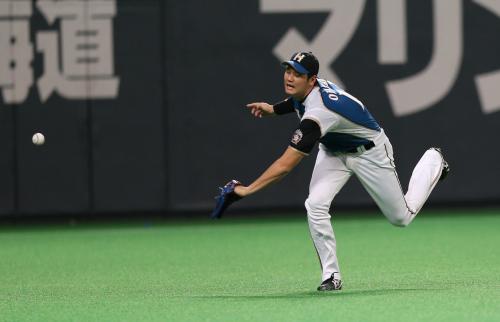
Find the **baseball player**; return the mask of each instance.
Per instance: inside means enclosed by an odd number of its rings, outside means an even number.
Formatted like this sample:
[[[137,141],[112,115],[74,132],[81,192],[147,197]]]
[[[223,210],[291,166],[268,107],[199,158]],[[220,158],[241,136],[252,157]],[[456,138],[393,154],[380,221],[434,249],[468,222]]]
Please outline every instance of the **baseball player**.
[[[255,117],[279,115],[296,112],[300,120],[300,124],[293,134],[290,144],[284,153],[250,185],[246,186],[235,180],[228,183],[222,190],[212,216],[218,218],[231,203],[254,193],[279,180],[289,173],[300,161],[312,151],[315,145],[319,142],[319,150],[310,183],[308,198],[305,202],[311,236],[319,258],[322,271],[322,282],[317,290],[322,291],[340,290],[342,286],[341,275],[336,252],[336,241],[330,219],[329,211],[332,200],[353,174],[358,178],[390,223],[403,228],[410,224],[422,207],[439,180],[444,178],[450,170],[439,148],[430,148],[422,156],[413,171],[406,194],[401,187],[395,167],[392,145],[383,130],[362,102],[330,81],[318,78],[319,62],[311,52],[299,52],[281,64],[285,67],[284,78],[284,90],[289,97],[285,100],[273,105],[263,102],[250,103],[247,106]]]

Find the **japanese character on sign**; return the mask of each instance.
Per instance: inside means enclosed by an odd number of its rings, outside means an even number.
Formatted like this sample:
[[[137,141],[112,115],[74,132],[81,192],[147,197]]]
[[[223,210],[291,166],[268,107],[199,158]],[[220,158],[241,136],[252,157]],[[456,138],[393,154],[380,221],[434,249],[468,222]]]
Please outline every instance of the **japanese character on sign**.
[[[29,18],[32,16],[32,9],[30,0],[4,0],[0,2],[0,87],[4,102],[8,104],[22,103],[27,98],[29,90],[33,82],[33,71],[31,65],[33,57],[33,47],[29,41],[30,23]]]
[[[38,0],[35,4],[51,26],[57,19],[61,19],[61,50],[59,46],[57,32],[51,31],[38,32],[37,37],[37,51],[44,53],[44,74],[37,84],[42,102],[47,100],[53,91],[57,91],[61,96],[72,99],[99,98],[112,98],[117,96],[119,80],[113,76],[112,19],[116,13],[116,5],[114,1],[103,0],[93,1],[69,0],[65,1],[45,0]],[[59,70],[58,61],[62,61],[62,68]],[[57,57],[60,51],[62,58]]]
[[[116,0],[36,0],[35,6],[45,19],[49,26],[57,27],[57,30],[38,30],[36,34],[36,50],[43,55],[43,73],[36,83],[40,99],[44,103],[54,92],[67,99],[100,99],[115,98],[118,94],[119,78],[114,75],[113,32],[113,19],[116,14]],[[30,19],[32,15],[32,0],[1,0],[0,5],[0,82],[4,104],[24,103],[33,84],[33,70],[31,66],[34,55],[33,46],[30,41]]]

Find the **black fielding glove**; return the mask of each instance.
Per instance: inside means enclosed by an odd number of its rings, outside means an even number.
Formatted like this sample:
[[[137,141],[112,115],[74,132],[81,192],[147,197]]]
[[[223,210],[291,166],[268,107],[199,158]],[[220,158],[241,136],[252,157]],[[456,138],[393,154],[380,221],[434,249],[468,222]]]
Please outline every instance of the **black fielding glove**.
[[[227,208],[231,204],[243,198],[237,195],[234,191],[236,186],[243,184],[236,180],[232,180],[227,183],[224,187],[220,188],[220,194],[215,197],[216,200],[216,204],[211,216],[212,219],[219,219]]]

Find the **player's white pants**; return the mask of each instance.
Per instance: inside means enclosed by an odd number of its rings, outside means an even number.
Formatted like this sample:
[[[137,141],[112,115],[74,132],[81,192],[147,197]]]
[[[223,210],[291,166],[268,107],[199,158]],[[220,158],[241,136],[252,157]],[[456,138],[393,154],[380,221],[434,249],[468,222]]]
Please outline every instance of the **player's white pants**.
[[[305,203],[307,211],[310,232],[322,267],[322,280],[327,279],[336,271],[335,278],[341,278],[339,266],[336,254],[336,242],[330,219],[329,209],[332,201],[335,196],[345,184],[353,173],[355,174],[386,217],[392,224],[403,227],[409,224],[420,210],[438,181],[443,168],[443,159],[441,154],[434,149],[427,150],[414,168],[406,195],[404,194],[397,175],[394,162],[392,146],[383,131],[374,141],[375,147],[362,153],[348,154],[328,152],[321,144],[318,154],[310,184],[309,195]]]

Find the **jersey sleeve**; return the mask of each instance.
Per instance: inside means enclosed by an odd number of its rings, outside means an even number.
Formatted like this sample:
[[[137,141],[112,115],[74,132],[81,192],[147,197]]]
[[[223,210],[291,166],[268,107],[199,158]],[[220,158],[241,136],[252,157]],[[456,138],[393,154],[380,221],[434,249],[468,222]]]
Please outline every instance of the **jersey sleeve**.
[[[307,155],[310,153],[321,136],[321,132],[320,127],[316,121],[309,119],[303,119],[294,133],[291,140],[290,145],[293,148]]]
[[[285,100],[280,102],[273,105],[274,113],[278,115],[280,115],[294,112],[295,109],[294,108],[293,102],[291,98],[289,98]]]

